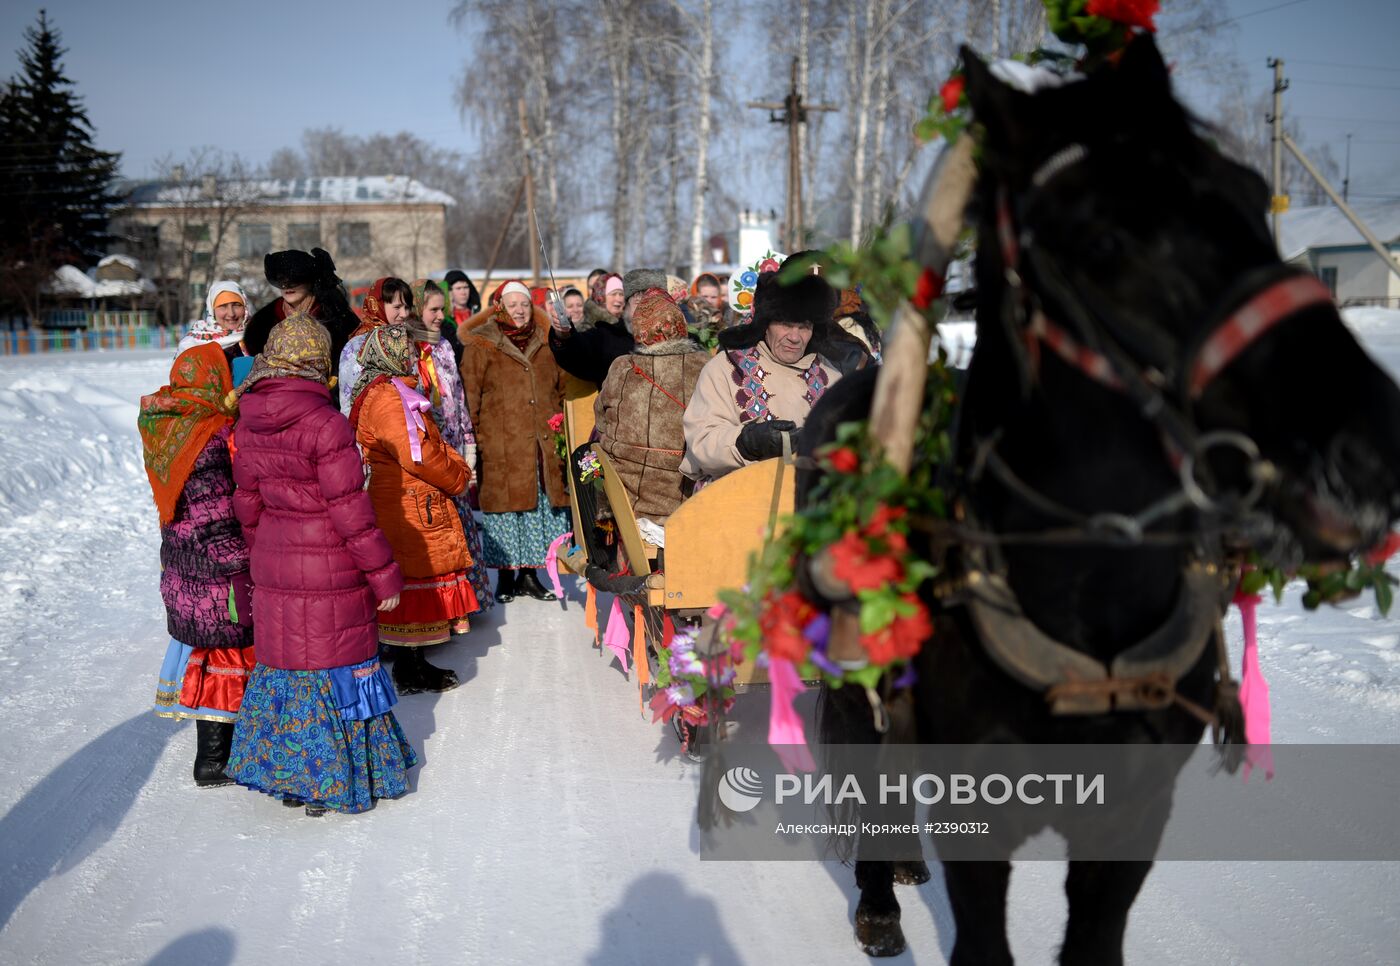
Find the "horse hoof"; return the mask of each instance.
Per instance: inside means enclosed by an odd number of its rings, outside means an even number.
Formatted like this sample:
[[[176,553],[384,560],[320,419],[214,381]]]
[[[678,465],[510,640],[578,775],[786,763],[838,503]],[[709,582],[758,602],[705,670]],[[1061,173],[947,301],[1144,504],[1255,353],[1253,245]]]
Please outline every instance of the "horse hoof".
[[[900,913],[897,906],[891,911],[874,911],[863,904],[857,908],[855,920],[855,932],[858,943],[865,954],[871,957],[890,957],[900,955],[905,949],[907,944],[900,923]]]
[[[926,862],[920,860],[916,861],[903,861],[895,862],[893,875],[895,883],[899,885],[922,885],[930,880],[931,874]]]

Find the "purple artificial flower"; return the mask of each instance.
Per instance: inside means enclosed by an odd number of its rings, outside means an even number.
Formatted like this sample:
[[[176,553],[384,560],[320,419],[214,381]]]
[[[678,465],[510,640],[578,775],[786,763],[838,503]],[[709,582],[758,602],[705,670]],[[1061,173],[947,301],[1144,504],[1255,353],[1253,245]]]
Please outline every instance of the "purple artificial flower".
[[[911,687],[916,683],[918,676],[915,668],[912,662],[907,665],[905,670],[894,682],[892,687],[899,689]]]

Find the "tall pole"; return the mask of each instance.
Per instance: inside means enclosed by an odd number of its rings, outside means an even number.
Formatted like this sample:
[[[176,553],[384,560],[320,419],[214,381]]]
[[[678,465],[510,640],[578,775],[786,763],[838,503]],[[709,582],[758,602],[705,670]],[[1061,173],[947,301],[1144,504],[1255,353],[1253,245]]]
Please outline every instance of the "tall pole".
[[[530,250],[532,285],[537,286],[541,285],[540,264],[541,241],[538,234],[533,180],[531,165],[531,144],[525,99],[521,98],[518,102],[518,110],[525,164],[524,180],[527,210],[527,231],[530,242]]]
[[[1350,160],[1352,133],[1346,133],[1346,163],[1342,195],[1344,201],[1349,201],[1349,182]]]
[[[788,116],[789,150],[789,162],[788,237],[786,252],[790,253],[802,247],[805,234],[803,222],[801,145],[799,131],[806,118],[801,103],[798,68],[798,58],[794,57],[792,61]]]
[[[1274,72],[1273,97],[1273,109],[1270,117],[1272,148],[1272,183],[1271,216],[1273,234],[1277,245],[1279,240],[1280,228],[1280,216],[1288,207],[1288,198],[1283,192],[1282,163],[1283,148],[1282,95],[1289,85],[1283,76],[1283,60],[1271,58],[1267,62]]]
[[[803,243],[805,232],[802,189],[801,131],[809,111],[836,111],[837,107],[823,104],[809,105],[804,103],[799,86],[800,70],[798,58],[793,58],[790,89],[782,103],[748,102],[748,107],[770,111],[770,122],[785,124],[788,129],[788,158],[782,245],[787,253],[798,250]]]

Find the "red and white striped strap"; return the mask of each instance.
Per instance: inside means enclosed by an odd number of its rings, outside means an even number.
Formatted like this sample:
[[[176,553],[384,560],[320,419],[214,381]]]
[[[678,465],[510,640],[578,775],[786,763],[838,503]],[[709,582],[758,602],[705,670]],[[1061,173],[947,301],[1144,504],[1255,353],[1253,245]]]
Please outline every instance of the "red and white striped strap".
[[[1331,292],[1317,278],[1309,274],[1300,274],[1283,279],[1260,291],[1234,312],[1204,343],[1191,371],[1189,390],[1192,397],[1199,397],[1212,380],[1257,339],[1279,322],[1305,308],[1332,301]]]
[[[1062,328],[1053,322],[1038,308],[1033,313],[1029,329],[1031,334],[1072,366],[1081,371],[1090,378],[1111,389],[1123,390],[1123,383],[1114,371],[1111,363],[1103,354],[1080,345]]]

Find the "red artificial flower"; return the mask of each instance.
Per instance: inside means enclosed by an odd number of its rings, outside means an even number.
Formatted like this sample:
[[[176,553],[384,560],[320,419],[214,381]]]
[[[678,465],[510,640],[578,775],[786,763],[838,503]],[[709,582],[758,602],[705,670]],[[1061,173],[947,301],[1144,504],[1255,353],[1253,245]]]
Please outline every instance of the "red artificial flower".
[[[924,641],[933,636],[933,627],[927,611],[921,601],[913,594],[906,594],[900,599],[916,608],[912,616],[899,615],[887,626],[870,634],[862,635],[861,643],[873,664],[886,665],[898,660],[912,658],[918,653]]]
[[[942,86],[939,92],[944,112],[951,115],[958,107],[964,92],[966,82],[964,74],[954,74]]]
[[[829,453],[826,458],[829,465],[837,472],[845,474],[853,474],[859,469],[859,458],[853,449],[846,447],[841,447]]]
[[[563,431],[564,419],[563,412],[555,414],[548,419],[548,424],[551,431],[557,433]]]
[[[919,276],[912,302],[914,307],[921,310],[927,310],[942,294],[944,281],[942,276],[927,268]]]
[[[902,537],[902,534],[892,534],[890,530],[890,524],[903,518],[908,514],[904,507],[891,507],[886,504],[881,504],[876,510],[864,528],[862,532],[869,536],[883,538],[894,536]]]
[[[896,583],[903,578],[903,569],[900,563],[894,556],[886,554],[873,555],[868,541],[863,534],[848,533],[830,547],[834,576],[855,592],[878,589],[890,583]]]
[[[1102,18],[1131,27],[1136,27],[1149,32],[1155,32],[1155,25],[1152,20],[1160,8],[1160,0],[1088,0],[1085,10],[1086,14]]]
[[[1383,541],[1365,553],[1365,558],[1368,563],[1374,565],[1382,564],[1400,549],[1400,532],[1390,532]]]
[[[815,608],[797,591],[788,591],[780,595],[769,594],[759,621],[765,645],[771,657],[790,660],[796,665],[805,661],[811,645],[803,634],[804,627],[818,614]]]

